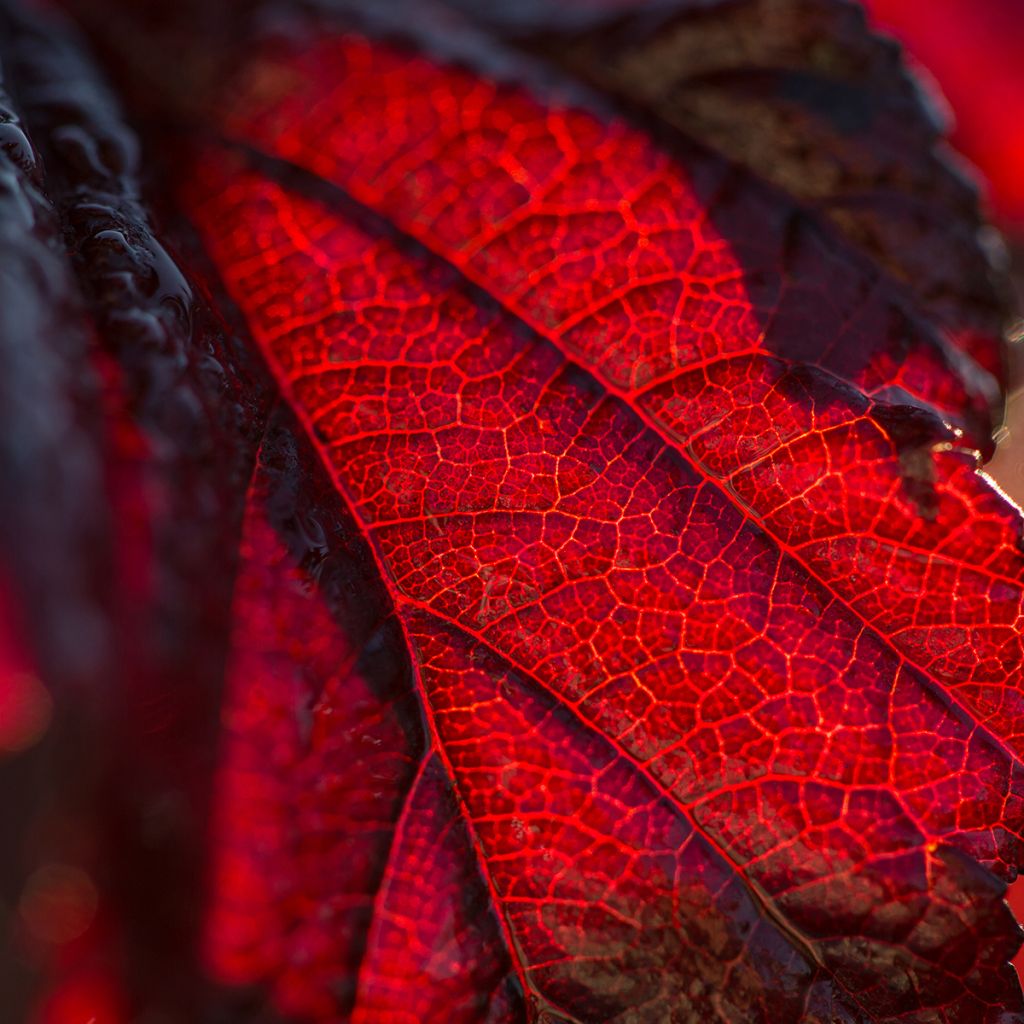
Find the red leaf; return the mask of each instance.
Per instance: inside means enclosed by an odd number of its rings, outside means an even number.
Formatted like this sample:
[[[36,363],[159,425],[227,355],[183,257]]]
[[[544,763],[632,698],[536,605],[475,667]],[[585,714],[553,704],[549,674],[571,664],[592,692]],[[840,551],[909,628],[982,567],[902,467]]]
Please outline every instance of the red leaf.
[[[824,242],[812,254],[774,241],[771,215],[746,194],[716,201],[715,163],[673,160],[628,126],[357,36],[329,38],[255,58],[226,103],[226,133],[331,184],[206,148],[185,199],[286,396],[372,548],[409,645],[428,726],[424,762],[443,764],[471,830],[511,964],[533,1007],[592,1021],[634,1012],[733,1019],[996,1018],[1019,997],[1005,960],[1017,942],[998,887],[957,850],[1002,870],[1018,858],[1019,806],[1007,800],[1017,764],[1019,697],[1008,681],[1021,662],[1019,517],[975,472],[973,458],[925,407],[886,404],[849,386],[892,397],[884,294],[856,316],[857,276],[834,271]],[[446,999],[441,987],[399,996],[411,1019],[433,1019]],[[414,874],[399,834],[374,898]],[[382,985],[372,942],[354,989],[355,1014]],[[395,915],[415,956],[427,922],[416,904]],[[935,404],[936,369],[903,388]],[[316,742],[302,749],[303,771],[324,772]],[[721,226],[744,223],[753,239],[733,245]],[[814,347],[818,365],[794,365],[793,349]],[[967,918],[940,909],[958,888]],[[909,351],[934,358],[928,337],[916,336]],[[439,917],[427,948],[444,946]],[[784,989],[765,980],[777,971],[791,976]],[[474,935],[472,962],[489,948]],[[395,229],[429,249],[412,250]],[[270,877],[291,874],[272,859]]]
[[[266,987],[278,1012],[292,1019],[374,1021],[1001,1021],[1024,1019],[1020,985],[1007,962],[1021,938],[1002,897],[1021,860],[1021,516],[979,475],[969,442],[987,444],[989,379],[971,361],[961,302],[932,304],[898,286],[858,247],[774,188],[688,140],[653,98],[653,124],[451,21],[443,40],[418,37],[414,27],[342,32],[333,21],[250,50],[215,105],[221,141],[204,141],[178,170],[178,201],[194,222],[271,375],[275,397],[247,493],[233,604],[221,764],[216,780],[202,957],[223,984]],[[976,353],[993,369],[991,336]]]

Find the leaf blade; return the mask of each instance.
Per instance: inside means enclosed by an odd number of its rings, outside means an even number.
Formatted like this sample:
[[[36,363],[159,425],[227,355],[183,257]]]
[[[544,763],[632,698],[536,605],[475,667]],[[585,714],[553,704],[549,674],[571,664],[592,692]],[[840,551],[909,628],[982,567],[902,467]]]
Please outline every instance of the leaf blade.
[[[677,806],[719,786],[724,800],[701,803],[701,832],[715,836],[748,813],[733,797],[747,789],[768,808],[763,819],[776,822],[787,806],[808,802],[795,778],[749,780],[750,787],[722,785],[724,768],[710,774],[700,732],[672,714],[656,729],[632,709],[641,690],[630,683],[629,659],[637,659],[637,636],[659,634],[658,623],[639,630],[639,619],[600,586],[605,578],[644,609],[700,590],[686,639],[670,643],[660,657],[650,651],[649,689],[660,671],[661,700],[670,702],[667,682],[694,676],[692,664],[668,670],[675,649],[698,651],[741,622],[721,624],[730,593],[788,593],[776,615],[774,650],[783,650],[789,604],[815,588],[794,569],[782,570],[769,548],[695,471],[657,453],[662,442],[587,376],[564,369],[564,357],[540,340],[527,340],[496,310],[469,304],[452,274],[421,266],[386,239],[376,238],[330,210],[241,167],[229,156],[224,179],[215,170],[219,155],[209,150],[203,159],[205,201],[192,206],[237,300],[254,315],[252,326],[292,403],[305,410],[308,425],[349,502],[373,538],[403,616],[425,609],[479,640],[573,706],[608,738],[626,734],[626,745],[672,792]],[[833,611],[818,613],[837,625],[814,632],[816,645],[833,629],[859,647],[862,670],[852,691],[866,689],[861,717],[895,733],[903,746],[893,756],[904,777],[910,811],[883,794],[895,781],[876,775],[877,791],[863,756],[856,778],[845,767],[858,761],[856,719],[850,733],[815,768],[819,777],[833,773],[840,787],[817,798],[821,806],[840,807],[843,787],[854,786],[853,815],[836,834],[862,832],[873,806],[897,837],[895,850],[919,850],[917,865],[884,855],[875,862],[848,848],[849,870],[869,876],[862,899],[876,886],[899,888],[900,882],[944,873],[918,826],[934,837],[956,834],[946,800],[916,798],[931,752],[920,750],[919,735],[959,733],[936,759],[947,764],[966,755],[978,762],[979,796],[1010,768],[997,746],[963,731],[938,699],[923,696],[921,677],[893,661],[880,680],[877,662],[886,659],[884,643],[863,634],[863,623]],[[743,863],[750,859],[777,890],[780,869],[763,854],[801,841],[807,822],[792,824],[783,836],[728,834],[728,856]],[[632,499],[637,522],[653,507],[668,517],[656,538],[678,537],[679,562],[662,584],[628,582],[637,569],[655,574],[663,559],[642,552],[651,539],[627,514]],[[300,308],[323,308],[317,289],[326,289],[343,316],[287,328],[274,311],[280,294]],[[703,568],[682,552],[729,550],[733,530],[744,538],[726,558],[729,583],[702,580]],[[822,895],[802,900],[799,881],[785,913],[803,930],[821,924]],[[618,554],[588,571],[585,552],[609,548],[599,529],[613,523],[627,524]],[[558,578],[542,551],[568,550],[576,539],[579,565],[569,579]],[[521,569],[500,562],[503,539],[541,536],[517,556]],[[430,373],[444,366],[436,380],[471,382],[478,388],[457,400],[441,386],[429,389]],[[924,946],[899,968],[937,981]],[[822,688],[838,711],[851,694],[823,671]],[[596,476],[605,492],[592,486],[595,460],[616,467],[622,478]],[[583,642],[571,634],[583,608],[595,632]],[[900,903],[894,896],[875,926],[880,941]],[[1009,995],[1011,980],[985,967],[986,982]],[[462,532],[475,556],[461,568],[455,540]],[[731,770],[739,772],[748,736],[736,735]],[[861,961],[849,976],[851,988],[862,985],[873,970]],[[691,735],[694,747],[682,754],[662,737]],[[772,584],[735,582],[741,564]],[[598,531],[575,539],[558,517]],[[902,711],[889,718],[888,687],[895,685]],[[700,778],[679,768],[687,758],[702,760]],[[672,495],[689,489],[690,497],[672,514]],[[590,650],[606,651],[606,665],[589,665]],[[802,756],[797,744],[779,754],[780,763]],[[498,422],[507,435],[522,424],[523,436],[500,442]],[[837,649],[834,655],[811,654],[825,664],[843,663]],[[606,1012],[584,1002],[574,1007],[582,1015]],[[937,787],[946,784],[947,769],[933,767]],[[904,914],[926,913],[923,902],[913,901]],[[463,799],[472,806],[475,787],[462,785]],[[734,637],[719,642],[723,655],[738,643]],[[795,777],[808,773],[809,764],[792,763]],[[845,891],[830,909],[841,918]],[[532,461],[529,473],[515,465],[527,455]],[[564,466],[544,453],[548,440]],[[827,962],[835,953],[826,942],[820,958]],[[871,934],[871,927],[860,920],[854,931]],[[260,224],[253,234],[231,226]],[[582,440],[584,454],[573,453],[573,442]],[[781,720],[792,722],[794,711],[788,706]],[[314,272],[316,267],[330,267],[329,278]],[[538,424],[548,424],[531,448]],[[664,636],[684,636],[677,624]],[[419,402],[430,396],[429,414]],[[630,547],[630,528],[640,531]],[[555,1005],[566,1005],[558,990]]]

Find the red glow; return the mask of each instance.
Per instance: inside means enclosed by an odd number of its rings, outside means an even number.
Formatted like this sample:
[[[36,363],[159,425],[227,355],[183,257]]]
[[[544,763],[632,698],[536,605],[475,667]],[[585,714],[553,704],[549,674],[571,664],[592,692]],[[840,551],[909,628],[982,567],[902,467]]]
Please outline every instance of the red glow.
[[[35,744],[42,736],[49,725],[52,713],[52,701],[48,692],[36,674],[23,633],[23,627],[8,589],[0,580],[0,757],[19,753]]]
[[[127,1024],[128,1018],[123,1008],[118,979],[105,972],[80,970],[66,977],[60,987],[49,996],[39,1013],[35,1024]]]
[[[32,673],[0,669],[0,755],[18,753],[31,746],[41,738],[49,723],[52,712],[52,700],[39,679]]]

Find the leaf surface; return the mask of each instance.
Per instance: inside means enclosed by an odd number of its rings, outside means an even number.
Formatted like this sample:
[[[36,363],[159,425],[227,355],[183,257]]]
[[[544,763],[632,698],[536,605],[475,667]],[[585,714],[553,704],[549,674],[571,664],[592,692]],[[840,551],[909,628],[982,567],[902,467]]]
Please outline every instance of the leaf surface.
[[[868,255],[894,286],[905,288],[963,353],[1001,381],[1003,376],[1002,329],[1005,314],[994,284],[993,260],[978,212],[976,189],[945,143],[943,118],[920,84],[906,72],[899,48],[866,30],[859,6],[824,0],[745,0],[728,5],[677,2],[662,9],[621,4],[611,25],[592,7],[590,25],[562,30],[516,6],[516,30],[525,46],[604,88],[625,96],[669,131],[707,145],[783,191],[804,215],[832,228]],[[468,14],[490,18],[507,17],[507,5],[464,4]],[[917,12],[916,23],[925,31],[936,21]]]
[[[1019,660],[1019,523],[936,416],[938,371],[922,375],[912,404],[892,403],[891,379],[867,382],[894,359],[884,297],[865,313],[854,274],[834,272],[824,242],[814,258],[773,241],[771,212],[712,177],[723,165],[664,152],[623,120],[351,34],[269,51],[226,96],[225,134],[278,162],[207,147],[184,199],[287,399],[371,548],[407,643],[426,724],[423,759],[396,822],[392,858],[367,899],[386,902],[411,872],[401,832],[441,776],[452,786],[497,923],[492,934],[533,1011],[580,1019],[870,1020],[996,1018],[1015,998],[1004,947],[984,933],[1009,928],[998,889],[963,853],[1003,871],[1018,855],[1016,689],[1005,682]],[[351,998],[355,1014],[382,985],[371,946]],[[397,916],[407,935],[428,922],[408,908]],[[910,343],[927,360],[939,350],[925,333]],[[431,1019],[440,987],[408,1019]],[[942,908],[955,891],[970,895],[953,915]]]

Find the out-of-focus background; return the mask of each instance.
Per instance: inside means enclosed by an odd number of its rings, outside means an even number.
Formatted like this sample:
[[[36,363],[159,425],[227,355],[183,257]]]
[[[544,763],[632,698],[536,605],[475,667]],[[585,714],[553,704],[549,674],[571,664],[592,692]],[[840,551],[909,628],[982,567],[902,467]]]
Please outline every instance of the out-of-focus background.
[[[939,86],[955,116],[954,144],[985,174],[994,211],[1003,224],[1024,231],[1024,126],[1019,122],[1024,113],[1024,61],[1020,58],[1024,40],[1024,4],[1019,0],[863,0],[876,27],[901,40],[912,59],[925,68]]]
[[[1017,287],[1017,309],[1024,311],[1024,56],[1024,0],[863,0],[876,27],[900,40],[927,84],[935,87],[954,122],[953,145],[977,168],[993,219],[1003,232]],[[1018,504],[1024,506],[1024,343],[1011,344],[1011,393],[1006,422],[997,452],[987,471]],[[1017,916],[1024,916],[1024,895]],[[1023,335],[1019,322],[1013,336]]]

